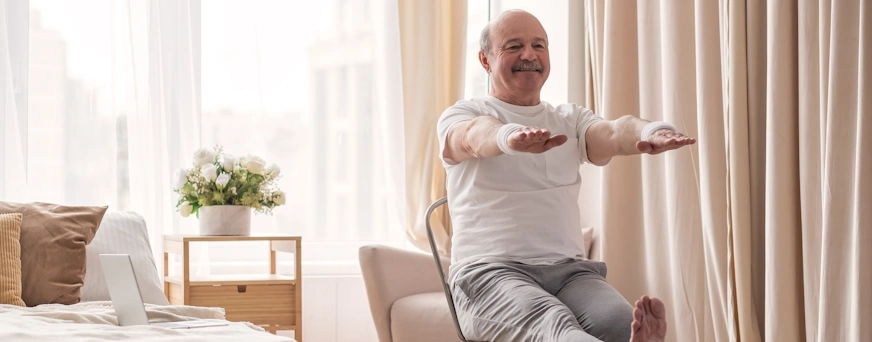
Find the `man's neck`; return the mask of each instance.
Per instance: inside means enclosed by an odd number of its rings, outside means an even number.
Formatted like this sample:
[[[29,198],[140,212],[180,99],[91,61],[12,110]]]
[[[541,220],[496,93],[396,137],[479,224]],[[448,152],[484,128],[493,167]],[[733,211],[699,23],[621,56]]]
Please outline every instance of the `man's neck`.
[[[533,106],[537,105],[541,102],[538,94],[523,96],[515,96],[511,94],[496,92],[498,91],[492,91],[490,95],[502,101],[513,105],[522,106]]]

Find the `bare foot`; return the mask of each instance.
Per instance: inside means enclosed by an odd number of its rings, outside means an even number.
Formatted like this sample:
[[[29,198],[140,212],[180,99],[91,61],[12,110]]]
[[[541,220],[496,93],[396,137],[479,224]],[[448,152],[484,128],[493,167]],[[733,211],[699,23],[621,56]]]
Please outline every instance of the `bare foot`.
[[[650,298],[644,295],[640,300],[636,301],[633,313],[634,319],[631,326],[631,335],[630,342],[664,342],[667,327],[665,307],[661,300],[654,298]]]

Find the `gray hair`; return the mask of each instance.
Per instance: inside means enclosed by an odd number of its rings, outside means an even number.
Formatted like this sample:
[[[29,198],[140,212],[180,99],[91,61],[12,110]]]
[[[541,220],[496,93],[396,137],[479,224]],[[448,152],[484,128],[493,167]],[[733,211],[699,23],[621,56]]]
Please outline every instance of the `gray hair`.
[[[491,23],[487,23],[481,32],[480,39],[480,49],[488,54],[492,53],[491,52],[491,43],[490,39]]]

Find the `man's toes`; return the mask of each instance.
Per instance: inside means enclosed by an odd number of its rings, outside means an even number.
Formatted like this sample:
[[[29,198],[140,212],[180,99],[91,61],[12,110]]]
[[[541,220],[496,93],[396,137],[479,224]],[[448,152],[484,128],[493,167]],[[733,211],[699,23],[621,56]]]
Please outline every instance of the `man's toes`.
[[[665,318],[666,314],[665,310],[665,306],[661,300],[657,298],[653,298],[651,301],[651,310],[654,316],[655,317],[659,319]]]

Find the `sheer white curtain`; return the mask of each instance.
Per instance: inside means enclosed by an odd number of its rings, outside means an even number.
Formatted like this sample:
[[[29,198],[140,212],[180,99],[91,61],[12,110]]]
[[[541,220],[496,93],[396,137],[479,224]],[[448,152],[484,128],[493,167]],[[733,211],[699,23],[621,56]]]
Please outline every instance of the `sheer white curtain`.
[[[348,1],[258,1],[84,0],[80,1],[36,0],[19,2],[3,1],[1,60],[3,105],[0,177],[0,199],[50,202],[74,205],[109,205],[111,210],[133,210],[146,218],[156,256],[162,252],[161,235],[177,232],[196,233],[197,219],[179,217],[169,179],[175,170],[189,165],[196,148],[222,145],[229,153],[258,155],[280,166],[283,176],[279,186],[289,194],[287,204],[276,209],[272,216],[254,215],[253,228],[257,233],[302,235],[308,248],[303,260],[316,262],[303,270],[321,273],[327,264],[342,264],[341,268],[324,272],[355,273],[358,246],[374,242],[404,245],[403,214],[399,211],[404,179],[401,137],[395,133],[403,130],[397,1],[390,0]],[[221,272],[245,270],[263,260],[238,247],[214,265],[232,265]],[[303,5],[318,6],[316,11],[297,11]],[[25,70],[23,79],[14,77],[16,68]]]
[[[0,198],[17,202],[36,201],[83,205],[108,205],[118,208],[117,166],[115,162],[118,148],[114,114],[110,110],[109,94],[111,74],[109,66],[110,28],[110,2],[93,0],[76,3],[43,1],[4,1],[2,15],[5,29],[2,55],[7,58],[3,66],[3,93],[6,97],[2,133],[2,163],[0,167]],[[71,19],[89,17],[87,22],[76,22]]]
[[[281,168],[280,188],[289,194],[287,204],[275,208],[272,215],[254,215],[252,229],[256,233],[302,235],[304,247],[304,274],[360,273],[356,263],[358,247],[370,243],[403,245],[402,214],[395,203],[404,200],[396,195],[403,189],[402,138],[396,136],[403,128],[397,2],[391,0],[342,1],[260,1],[223,0],[202,2],[201,40],[202,110],[202,147],[220,146],[233,155],[255,154]],[[249,259],[248,246],[233,246],[238,262],[259,267],[260,256],[253,254]],[[236,266],[221,269],[213,268],[212,273],[236,272]],[[193,217],[183,221],[197,222]],[[309,10],[298,11],[302,5]]]
[[[27,35],[28,21],[26,16],[28,5],[27,1],[1,1],[0,6],[0,107],[4,112],[0,122],[0,163],[0,199],[16,199],[15,194],[21,194],[26,181],[27,155],[27,85],[26,81],[27,59]]]
[[[376,75],[383,75],[374,80],[378,95],[374,98],[377,124],[383,133],[380,137],[383,156],[389,156],[383,160],[385,170],[384,177],[384,188],[391,204],[387,208],[387,225],[399,233],[391,240],[397,243],[403,240],[404,234],[402,228],[406,222],[406,212],[405,151],[402,134],[387,134],[387,132],[402,132],[404,128],[403,111],[403,92],[401,64],[398,4],[396,0],[375,1],[372,11],[375,34],[374,44],[376,53],[384,57],[376,61],[374,69]]]
[[[122,101],[120,96],[113,97],[122,105],[117,112],[127,113],[126,122],[129,149],[130,209],[141,214],[149,224],[151,243],[157,260],[161,260],[163,234],[179,232],[183,223],[174,209],[176,199],[171,190],[170,178],[175,170],[190,162],[190,155],[200,146],[200,107],[199,103],[200,75],[199,64],[200,0],[150,0],[146,2],[126,1],[126,28],[122,23],[120,30],[127,33],[130,38],[126,43],[130,46],[129,55],[124,55],[125,49],[118,50],[124,57],[117,64],[131,77],[120,86],[134,93],[133,97]]]
[[[4,110],[0,161],[0,199],[23,202],[36,201],[75,205],[109,205],[110,210],[130,210],[141,214],[148,224],[156,256],[161,250],[160,235],[179,230],[174,214],[169,178],[173,170],[181,165],[180,159],[199,144],[199,1],[129,0],[120,1],[90,0],[73,3],[53,0],[1,1],[0,32],[0,68],[3,72],[0,96]]]

